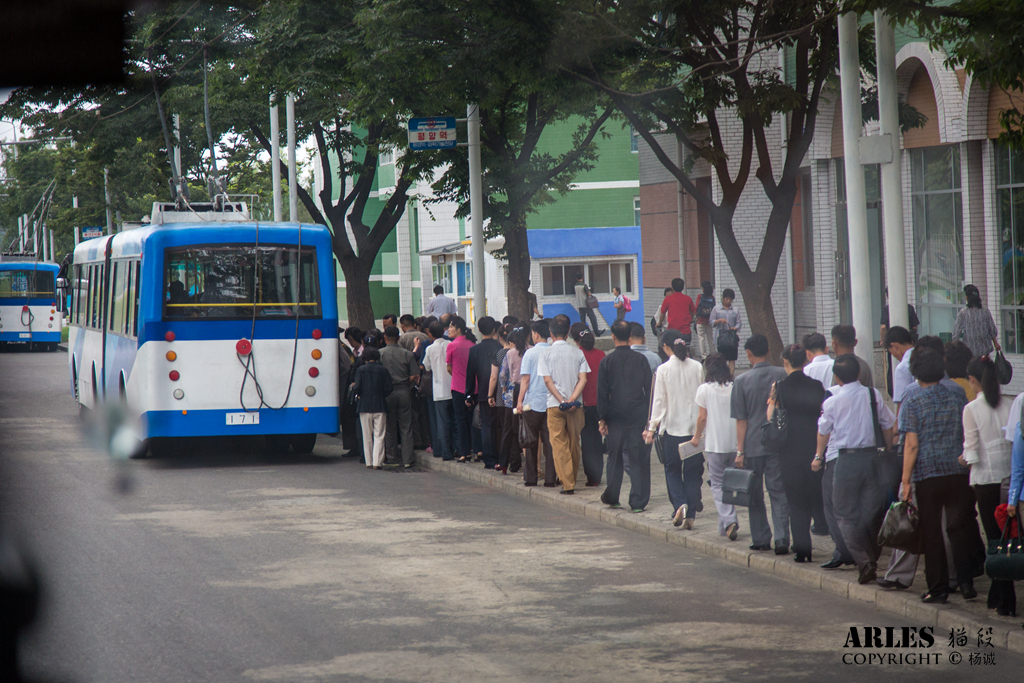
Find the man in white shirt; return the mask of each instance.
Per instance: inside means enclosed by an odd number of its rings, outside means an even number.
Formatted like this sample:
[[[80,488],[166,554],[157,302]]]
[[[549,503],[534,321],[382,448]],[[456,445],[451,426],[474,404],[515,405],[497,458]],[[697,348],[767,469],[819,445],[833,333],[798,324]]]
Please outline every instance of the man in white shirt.
[[[829,443],[834,440],[838,455],[835,473],[833,494],[836,517],[845,542],[858,567],[860,585],[876,581],[877,562],[880,550],[877,544],[875,522],[884,506],[884,493],[876,471],[878,455],[874,422],[869,392],[874,392],[879,421],[886,444],[891,446],[895,417],[885,404],[880,393],[872,387],[864,387],[858,380],[860,366],[854,354],[846,354],[835,359],[834,374],[841,387],[832,397],[826,399],[818,423],[817,451],[811,468],[818,472],[824,462],[824,454]]]
[[[807,335],[803,338],[802,343],[810,360],[803,368],[804,374],[819,381],[827,391],[833,384],[833,366],[834,360],[827,354],[827,344],[824,335],[816,332]]]
[[[431,341],[425,352],[424,366],[427,371],[432,373],[432,392],[431,415],[433,455],[447,461],[454,459],[451,440],[451,428],[454,415],[452,411],[451,376],[448,372],[446,362],[446,349],[451,342],[443,337],[445,330],[440,322],[435,321],[428,327],[428,335]]]
[[[548,393],[543,378],[539,372],[541,360],[550,348],[547,340],[549,333],[549,321],[541,320],[533,323],[530,327],[534,345],[524,353],[520,368],[520,380],[521,384],[517,408],[522,420],[526,421],[531,433],[537,437],[535,443],[523,444],[525,461],[524,470],[524,485],[528,487],[538,485],[538,475],[544,476],[544,487],[556,487],[556,478],[546,412]]]
[[[547,404],[547,421],[555,468],[564,488],[559,493],[573,495],[581,458],[580,438],[585,419],[582,403],[580,399],[590,368],[582,351],[566,341],[570,326],[568,316],[555,316],[550,325],[550,330],[553,341],[552,345],[540,360],[538,371],[543,378],[549,393]]]
[[[652,351],[646,346],[645,335],[645,328],[639,323],[634,322],[630,324],[630,337],[629,344],[631,349],[643,355],[648,362],[652,371],[656,370],[662,362],[660,356]]]
[[[915,381],[910,371],[910,362],[914,343],[909,331],[900,326],[895,326],[888,329],[884,343],[885,347],[892,356],[898,363],[893,372],[893,398],[897,406],[897,411],[906,387]]]
[[[458,308],[456,302],[444,294],[444,288],[440,285],[436,285],[433,289],[435,297],[427,304],[426,315],[440,317],[445,314],[454,315],[458,315]]]

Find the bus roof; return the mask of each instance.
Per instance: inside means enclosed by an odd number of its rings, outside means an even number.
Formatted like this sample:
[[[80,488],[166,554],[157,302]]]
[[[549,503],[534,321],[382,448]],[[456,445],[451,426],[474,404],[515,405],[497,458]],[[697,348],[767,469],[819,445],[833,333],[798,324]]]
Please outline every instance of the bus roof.
[[[21,261],[23,262],[0,262],[0,271],[15,271],[44,270],[51,271],[55,273],[59,271],[60,267],[57,263],[41,262]]]
[[[230,223],[219,222],[152,225],[83,242],[76,247],[74,254],[74,263],[95,262],[104,260],[107,242],[111,240],[111,257],[140,256],[147,245],[154,249],[201,244],[255,244],[258,235],[259,243],[297,244],[299,223],[254,222]],[[302,242],[311,246],[326,247],[330,252],[330,234],[325,226],[313,224],[301,224]]]

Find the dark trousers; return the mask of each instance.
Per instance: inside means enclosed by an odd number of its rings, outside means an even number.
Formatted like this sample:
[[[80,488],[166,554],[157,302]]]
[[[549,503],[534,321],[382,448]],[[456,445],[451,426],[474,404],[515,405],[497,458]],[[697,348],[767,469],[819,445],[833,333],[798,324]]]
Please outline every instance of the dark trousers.
[[[821,485],[824,513],[829,532],[835,546],[835,550],[832,558],[844,562],[852,562],[853,558],[847,547],[837,520],[834,510],[833,496],[834,490],[834,475],[837,458],[825,463]]]
[[[876,566],[880,551],[877,541],[878,523],[884,506],[885,492],[879,480],[876,462],[878,458],[877,452],[873,447],[856,453],[840,454],[837,459],[834,474],[833,507],[846,546],[861,572]]]
[[[429,382],[418,388],[413,401],[414,423],[414,440],[416,447],[421,450],[433,445],[432,438],[432,425],[430,415],[430,406],[432,402],[432,387]]]
[[[459,456],[466,457],[472,455],[471,444],[471,434],[472,408],[467,407],[465,403],[466,395],[452,389],[452,411],[454,415],[454,421],[455,429],[452,440],[453,449],[457,451]]]
[[[946,530],[952,552],[954,565],[960,586],[973,585],[974,570],[979,559],[977,552],[981,542],[974,510],[974,496],[969,485],[969,474],[927,478],[916,482],[916,490],[925,560],[925,574],[929,593],[944,595],[949,592],[949,570],[942,530],[942,512],[946,514]]]
[[[432,433],[433,455],[448,460],[453,459],[452,436],[452,430],[453,412],[452,407],[453,401],[449,400],[431,401],[430,408],[432,423]]]
[[[644,422],[633,426],[614,423],[608,425],[608,435],[607,439],[608,449],[606,489],[601,497],[602,501],[609,505],[618,504],[623,475],[623,461],[624,453],[628,457],[630,483],[629,506],[631,510],[643,510],[649,502],[651,481],[650,470],[650,446],[644,444],[642,437]]]
[[[823,535],[828,532],[827,520],[824,513],[824,508],[822,490],[821,485],[816,485],[811,494],[812,498],[811,503],[812,527],[813,532],[820,535]],[[820,473],[815,484],[820,484],[821,477]]]
[[[405,465],[414,464],[412,399],[411,386],[396,386],[387,398],[388,411],[385,444],[385,452],[388,460],[395,463],[399,462],[398,447],[398,439],[401,435],[401,463]]]
[[[481,437],[484,468],[493,470],[498,461],[497,446],[498,442],[495,435],[496,417],[496,409],[491,407],[485,398],[478,403],[481,427]]]
[[[812,551],[811,525],[814,503],[814,491],[817,490],[820,498],[821,488],[821,474],[813,472],[810,468],[810,463],[787,463],[784,460],[782,468],[783,484],[790,513],[791,547],[798,556],[811,557]],[[806,472],[802,471],[806,467]]]
[[[687,505],[686,518],[693,518],[703,509],[701,487],[704,468],[704,459],[702,454],[695,455],[683,461],[680,457],[678,449],[680,444],[691,440],[693,436],[674,436],[667,433],[663,435],[664,468],[668,494],[674,511],[683,505]]]
[[[1004,502],[1000,498],[1000,483],[977,485],[973,487],[981,522],[986,536],[989,541],[998,540],[1002,537],[1002,533],[995,518],[995,510],[998,505]],[[1016,601],[1014,581],[992,580],[987,603],[989,608],[993,609],[1001,607],[1011,614],[1016,612]]]
[[[596,485],[601,482],[604,466],[604,444],[601,437],[598,424],[599,420],[596,406],[587,406],[584,408],[585,422],[581,434],[582,466],[589,485]]]
[[[557,479],[555,468],[553,454],[548,427],[546,411],[531,411],[524,412],[520,419],[526,419],[533,432],[537,435],[537,441],[524,447],[525,466],[524,479],[527,484],[537,484],[538,474],[538,457],[539,451],[543,450],[545,466],[545,484],[554,485]]]
[[[592,330],[596,333],[600,329],[598,325],[595,313],[595,309],[588,307],[578,308],[580,315],[580,321],[586,324],[586,317],[589,317]]]
[[[752,543],[760,546],[771,545],[773,530],[776,546],[789,546],[789,518],[788,501],[785,495],[778,455],[774,454],[746,458],[746,466],[753,471],[750,498],[748,509],[749,521]],[[769,525],[764,497],[766,489],[772,504],[772,521]]]
[[[498,406],[496,409],[496,422],[499,427],[498,456],[498,465],[503,468],[509,468],[512,461],[513,453],[518,450],[518,415],[514,415],[512,408]]]

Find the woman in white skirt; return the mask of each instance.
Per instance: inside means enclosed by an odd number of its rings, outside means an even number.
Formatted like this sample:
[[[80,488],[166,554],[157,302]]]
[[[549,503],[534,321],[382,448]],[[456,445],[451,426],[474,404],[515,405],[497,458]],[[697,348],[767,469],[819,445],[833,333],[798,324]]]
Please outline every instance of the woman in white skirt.
[[[695,399],[699,412],[692,442],[695,446],[704,438],[704,457],[708,466],[713,495],[719,516],[719,534],[735,541],[738,533],[738,523],[735,506],[722,503],[722,480],[725,469],[734,462],[737,448],[736,422],[731,416],[730,404],[732,389],[732,378],[728,362],[722,354],[715,352],[709,354],[705,360],[705,382],[698,388]]]

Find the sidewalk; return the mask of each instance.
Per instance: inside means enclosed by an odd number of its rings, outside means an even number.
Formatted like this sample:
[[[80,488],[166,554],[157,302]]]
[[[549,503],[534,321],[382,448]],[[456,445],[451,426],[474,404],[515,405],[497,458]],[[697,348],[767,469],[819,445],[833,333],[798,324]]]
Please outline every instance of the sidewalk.
[[[819,565],[830,559],[834,547],[830,537],[812,536],[814,563],[795,564],[793,552],[784,556],[749,550],[750,540],[746,508],[737,507],[740,528],[738,540],[732,541],[719,535],[717,515],[705,468],[703,492],[704,511],[698,514],[692,531],[671,525],[672,507],[668,500],[662,467],[652,454],[652,492],[650,504],[643,513],[634,514],[626,509],[611,509],[598,500],[604,487],[586,487],[582,471],[573,496],[559,495],[559,488],[525,487],[520,473],[503,475],[498,472],[484,470],[481,464],[445,462],[424,451],[417,451],[416,456],[421,466],[495,488],[500,491],[570,511],[712,556],[846,598],[875,604],[876,608],[907,620],[895,621],[893,625],[933,626],[937,641],[946,638],[951,628],[966,628],[969,634],[977,634],[980,629],[993,628],[992,643],[997,647],[1024,655],[1024,613],[1017,617],[1001,617],[985,606],[990,582],[987,576],[975,579],[978,597],[968,602],[954,592],[946,605],[923,604],[919,598],[925,590],[923,557],[913,584],[909,590],[887,591],[873,584],[859,585],[855,566],[823,571]],[[879,562],[879,578],[890,560],[887,548]],[[620,498],[624,502],[628,497],[629,481],[626,476]],[[769,497],[765,494],[766,504],[770,507]]]

